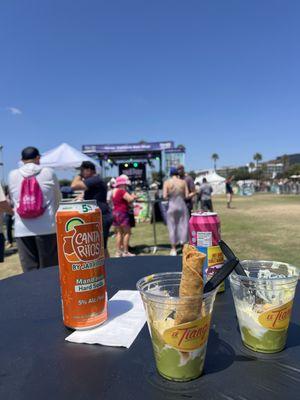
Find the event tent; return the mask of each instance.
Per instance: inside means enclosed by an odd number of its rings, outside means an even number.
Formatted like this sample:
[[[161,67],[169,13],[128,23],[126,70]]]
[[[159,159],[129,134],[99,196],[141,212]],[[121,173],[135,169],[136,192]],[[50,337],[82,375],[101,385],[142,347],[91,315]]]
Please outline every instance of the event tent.
[[[90,157],[76,149],[66,143],[63,143],[57,147],[42,154],[40,162],[41,166],[49,167],[57,169],[65,169],[76,168],[80,167],[81,163],[84,161],[90,161],[95,164],[95,166],[99,168],[99,165],[96,160]]]
[[[212,170],[195,178],[195,184],[200,184],[201,186],[203,178],[206,178],[208,183],[212,186],[213,190],[213,194],[221,194],[225,193],[225,178],[217,174],[216,171]]]

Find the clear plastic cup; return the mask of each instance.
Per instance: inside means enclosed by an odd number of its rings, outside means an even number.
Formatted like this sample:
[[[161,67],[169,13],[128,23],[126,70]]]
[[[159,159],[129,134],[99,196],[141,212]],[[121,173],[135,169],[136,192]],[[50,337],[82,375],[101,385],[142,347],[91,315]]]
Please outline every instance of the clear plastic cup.
[[[256,352],[273,353],[281,351],[285,346],[294,296],[299,274],[297,268],[285,263],[273,261],[265,261],[248,260],[240,262],[247,273],[247,277],[239,275],[234,272],[230,275],[230,283],[241,334],[242,341],[245,346]]]
[[[179,298],[179,287],[181,279],[181,273],[177,272],[170,273],[160,273],[144,277],[137,282],[137,288],[140,292],[147,315],[148,326],[152,342],[157,369],[160,375],[169,380],[178,381],[188,381],[197,378],[202,374],[206,351],[207,342],[209,334],[211,316],[217,289],[201,297],[199,296]],[[179,314],[181,318],[186,315],[188,320],[177,325],[176,320]],[[193,315],[191,322],[189,319],[189,315]]]

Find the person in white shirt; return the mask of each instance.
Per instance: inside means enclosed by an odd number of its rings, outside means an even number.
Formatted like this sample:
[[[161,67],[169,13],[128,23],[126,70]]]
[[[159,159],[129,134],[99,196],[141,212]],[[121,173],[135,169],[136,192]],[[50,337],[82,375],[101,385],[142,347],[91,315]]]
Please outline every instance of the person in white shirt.
[[[6,197],[2,188],[0,184],[0,262],[4,262],[4,248],[5,240],[3,232],[3,213],[12,214],[13,214],[13,211],[6,199]]]
[[[24,272],[26,271],[58,265],[57,249],[55,216],[61,197],[59,184],[56,176],[51,168],[43,168],[39,165],[40,161],[40,155],[38,150],[34,147],[28,147],[22,150],[22,156],[23,166],[10,172],[9,177],[9,192],[14,205],[15,213],[15,235],[21,264]],[[20,197],[23,180],[33,176],[36,178],[42,192],[44,212],[40,216],[33,218],[22,218],[17,211],[20,204]]]

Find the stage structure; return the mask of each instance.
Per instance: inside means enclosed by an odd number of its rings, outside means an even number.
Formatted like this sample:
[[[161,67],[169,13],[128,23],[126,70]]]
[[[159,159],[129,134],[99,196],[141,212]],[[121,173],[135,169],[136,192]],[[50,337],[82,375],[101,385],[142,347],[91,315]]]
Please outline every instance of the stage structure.
[[[124,173],[128,175],[132,182],[143,186],[147,184],[147,167],[154,168],[154,163],[158,163],[159,177],[161,185],[163,178],[163,171],[167,174],[171,166],[176,166],[179,164],[184,164],[184,160],[185,150],[184,146],[178,146],[176,149],[173,141],[151,142],[143,142],[136,143],[114,144],[106,144],[82,145],[82,152],[92,157],[98,158],[100,164],[102,168],[104,176],[110,175],[109,168],[118,167],[118,174]]]
[[[166,149],[165,152],[165,163],[164,167],[166,174],[168,174],[172,166],[184,165],[185,163],[185,149],[183,146],[179,146],[176,148]]]

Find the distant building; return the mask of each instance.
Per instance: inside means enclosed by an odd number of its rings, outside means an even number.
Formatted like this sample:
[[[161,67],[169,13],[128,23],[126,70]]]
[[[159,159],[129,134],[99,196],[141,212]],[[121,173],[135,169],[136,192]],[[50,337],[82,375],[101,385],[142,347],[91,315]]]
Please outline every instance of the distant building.
[[[203,169],[201,170],[197,170],[195,171],[196,177],[196,179],[199,178],[203,177],[213,172],[213,169]]]
[[[225,167],[217,168],[215,172],[219,175],[223,177],[228,177],[226,176],[230,175],[230,172],[239,167],[235,167],[229,166],[231,167]],[[197,170],[196,169],[195,173],[197,177],[203,177],[214,172],[214,169],[210,168],[207,169]]]
[[[295,153],[297,154],[289,154],[291,155],[286,154],[279,156],[275,159],[271,160],[261,163],[261,165],[265,166],[267,175],[270,177],[275,178],[277,174],[279,174],[283,173],[291,166],[296,164],[300,164],[300,153]]]
[[[259,162],[257,166],[255,162],[253,168],[250,167],[250,163],[242,166],[225,166],[218,168],[216,172],[223,177],[227,177],[233,174],[234,170],[245,169],[250,173],[263,169],[263,175],[267,178],[276,178],[277,175],[284,173],[287,169],[289,167],[296,164],[300,164],[300,153],[296,153],[294,154],[286,154],[279,156],[274,159],[266,161]],[[202,170],[195,171],[197,176],[204,176],[208,173],[212,171],[211,169],[204,169]]]
[[[217,173],[222,176],[225,177],[226,177],[231,173],[229,172],[237,167],[229,166],[223,166],[219,168],[217,168]]]
[[[224,166],[220,168],[219,169],[218,167],[216,172],[220,175],[224,177],[228,177],[233,174],[232,173],[233,171],[239,169],[244,169],[248,167],[244,165],[242,166]]]
[[[282,162],[287,165],[285,166],[290,166],[296,164],[300,164],[300,153],[295,153],[297,154],[292,154],[288,155],[286,154],[276,158],[276,161],[278,162]]]
[[[284,169],[284,167],[283,163],[279,163],[271,162],[272,163],[267,163],[265,164],[267,168],[266,167],[266,172],[270,177],[275,178],[277,174],[279,174],[283,173]]]

